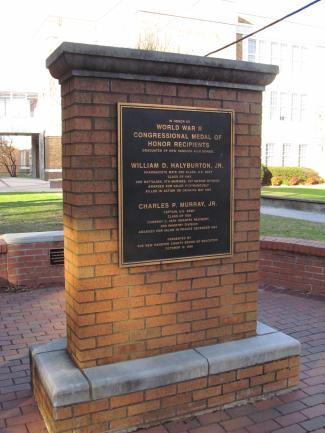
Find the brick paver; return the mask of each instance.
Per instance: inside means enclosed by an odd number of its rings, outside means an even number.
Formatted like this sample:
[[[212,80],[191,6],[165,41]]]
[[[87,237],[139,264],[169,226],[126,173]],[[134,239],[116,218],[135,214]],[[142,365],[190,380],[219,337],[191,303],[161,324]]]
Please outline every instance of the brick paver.
[[[271,290],[260,290],[260,320],[300,340],[303,348],[301,380],[300,389],[287,394],[239,407],[227,409],[168,423],[147,429],[142,429],[140,433],[256,433],[269,432],[284,433],[325,432],[325,299],[298,296]],[[48,341],[65,335],[64,292],[60,287],[29,292],[11,293],[0,293],[0,433],[46,433],[46,429],[34,401],[31,390],[28,351],[28,345],[37,342]]]
[[[8,293],[0,293],[0,433],[43,433],[47,432],[32,395],[30,380],[30,372],[28,350],[28,345],[33,343],[46,341],[65,336],[64,292],[61,288],[35,290],[30,292]]]

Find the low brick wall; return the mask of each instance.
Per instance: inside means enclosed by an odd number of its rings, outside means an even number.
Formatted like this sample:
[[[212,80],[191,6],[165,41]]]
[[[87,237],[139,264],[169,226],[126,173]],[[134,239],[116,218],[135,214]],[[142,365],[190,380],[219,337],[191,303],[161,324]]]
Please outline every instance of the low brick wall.
[[[53,433],[92,432],[123,432],[196,413],[208,412],[214,409],[238,405],[263,398],[267,395],[273,395],[295,387],[299,384],[300,351],[301,347],[299,341],[257,321],[256,336],[251,338],[151,357],[85,369],[78,369],[67,352],[65,339],[30,346],[33,388],[35,396],[49,432]],[[56,370],[56,365],[60,365],[60,376]]]
[[[60,285],[64,285],[64,273],[63,264],[51,264],[50,257],[50,253],[51,249],[63,249],[63,231],[57,231],[55,232],[40,232],[11,234],[3,235],[0,241],[0,287],[10,287],[30,289]]]
[[[260,282],[300,292],[321,295],[325,295],[325,242],[302,240],[303,239],[284,238],[262,237],[261,242],[260,267]],[[0,240],[0,287],[16,286],[30,289],[64,284],[63,265],[50,265],[49,251],[53,248],[63,248],[63,232],[58,231],[53,238],[53,232],[32,233],[28,234],[4,235]]]
[[[277,287],[283,287],[294,291],[319,295],[325,295],[325,242],[304,240],[291,238],[284,238],[262,237],[261,242],[260,271],[260,281]]]
[[[151,389],[60,407],[53,407],[42,385],[36,371],[33,376],[34,393],[48,430],[52,433],[93,432],[114,432],[131,431],[137,428],[149,426],[171,419],[180,419],[194,413],[203,412],[209,412],[218,408],[238,405],[260,399],[264,396],[277,393],[289,388],[297,386],[299,382],[299,357],[293,356],[276,361],[257,365],[252,367],[234,370],[228,372]]]
[[[7,246],[6,242],[2,239],[0,239],[0,287],[6,287],[8,284],[7,261]]]

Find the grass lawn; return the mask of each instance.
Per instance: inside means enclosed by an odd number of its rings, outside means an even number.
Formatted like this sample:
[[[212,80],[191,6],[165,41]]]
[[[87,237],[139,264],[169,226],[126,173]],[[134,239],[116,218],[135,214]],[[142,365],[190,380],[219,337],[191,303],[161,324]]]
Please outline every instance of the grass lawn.
[[[59,230],[63,229],[62,222],[63,222],[62,203],[62,193],[0,193],[0,234],[24,232],[41,231]]]
[[[325,224],[289,218],[280,217],[262,214],[261,215],[261,230],[260,232],[262,236],[268,236],[291,237],[312,240],[316,240],[325,241]]]
[[[10,233],[40,231],[58,230],[62,230],[62,193],[2,193],[0,196],[0,234]],[[261,235],[266,236],[273,236],[292,237],[315,240],[321,240],[325,241],[325,224],[317,223],[294,219],[267,215],[261,215]]]
[[[274,187],[268,186],[262,188],[262,196],[270,196],[288,198],[296,198],[325,201],[325,189],[323,185],[322,186],[300,187]]]

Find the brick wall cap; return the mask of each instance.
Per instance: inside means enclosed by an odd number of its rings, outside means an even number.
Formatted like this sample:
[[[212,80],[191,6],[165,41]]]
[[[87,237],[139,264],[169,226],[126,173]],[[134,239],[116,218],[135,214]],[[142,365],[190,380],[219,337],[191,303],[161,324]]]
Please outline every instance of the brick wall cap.
[[[265,203],[270,202],[288,202],[289,207],[291,203],[297,203],[302,204],[306,203],[306,210],[312,211],[313,209],[309,206],[312,204],[316,204],[321,205],[323,213],[325,213],[325,201],[323,200],[311,199],[306,198],[288,197],[279,197],[267,195],[262,194],[261,197],[265,202]]]
[[[43,344],[44,348],[39,345],[30,351],[32,362],[36,367],[41,381],[54,407],[118,395],[126,394],[141,390],[154,388],[220,373],[261,364],[300,354],[301,346],[299,342],[293,338],[266,325],[260,324],[261,335],[232,342],[224,343],[151,357],[95,367],[88,368],[81,370],[74,365],[66,351],[57,349],[64,346],[65,341]]]
[[[208,372],[208,361],[194,350],[190,349],[188,350],[175,352],[146,358],[127,361],[97,367],[87,368],[83,370],[91,385],[93,398],[98,399],[110,396],[124,394],[146,389],[164,386],[175,383],[207,376]]]
[[[278,332],[276,329],[269,326],[259,321],[257,321],[256,326],[256,334],[259,335],[263,335]]]
[[[281,359],[291,356],[299,355],[301,350],[301,346],[299,341],[281,332],[276,332],[263,335],[259,335],[241,340],[197,348],[197,352],[201,353],[209,361],[209,370],[210,374],[217,374],[229,371],[252,366],[263,363]]]
[[[40,379],[54,407],[58,407],[76,403],[85,402],[91,399],[88,381],[87,380],[79,369],[73,363],[66,350],[56,350],[38,353],[32,357]]]
[[[43,242],[54,242],[63,241],[63,231],[47,231],[45,232],[39,232],[21,233],[17,233],[3,234],[2,238],[8,245],[17,244],[23,244]]]
[[[262,88],[273,81],[279,70],[278,66],[241,61],[198,56],[154,51],[95,45],[68,42],[64,42],[47,58],[46,65],[53,77],[63,81],[73,75],[80,75],[77,71],[81,71],[87,76],[96,76],[96,72],[114,73],[139,75],[143,77],[156,76],[168,78],[195,79],[200,81],[238,83],[261,86]]]
[[[65,350],[67,346],[67,338],[59,338],[61,339],[54,340],[47,343],[35,343],[29,346],[30,357],[31,356],[33,357],[41,353],[45,353],[50,352],[61,350]]]
[[[264,236],[260,238],[260,245],[261,249],[268,250],[275,250],[301,254],[312,255],[320,257],[325,257],[325,242],[321,241],[309,240],[294,238],[270,237]]]

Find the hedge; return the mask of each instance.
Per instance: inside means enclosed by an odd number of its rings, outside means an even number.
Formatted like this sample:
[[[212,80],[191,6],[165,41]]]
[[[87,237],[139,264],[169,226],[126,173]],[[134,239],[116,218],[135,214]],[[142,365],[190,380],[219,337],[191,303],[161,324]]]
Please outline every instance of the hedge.
[[[272,177],[280,178],[283,185],[288,185],[292,184],[291,181],[292,178],[299,178],[299,183],[303,184],[306,183],[307,179],[313,178],[321,180],[319,174],[314,170],[309,168],[299,167],[273,167],[271,166],[267,167],[262,165],[261,170],[261,177],[262,185],[270,185]]]

